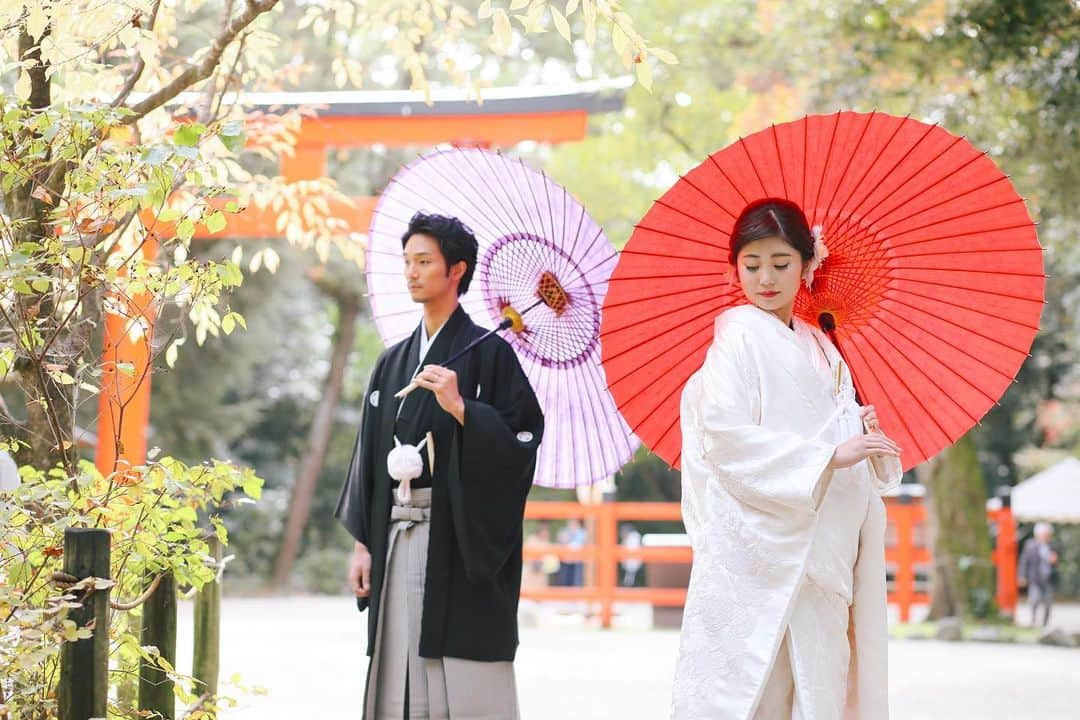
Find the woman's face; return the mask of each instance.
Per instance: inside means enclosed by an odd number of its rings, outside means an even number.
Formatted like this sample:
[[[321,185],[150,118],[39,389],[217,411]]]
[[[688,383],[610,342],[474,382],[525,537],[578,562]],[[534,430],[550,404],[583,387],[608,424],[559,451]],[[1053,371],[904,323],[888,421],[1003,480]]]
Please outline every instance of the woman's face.
[[[736,259],[739,284],[750,302],[762,309],[782,317],[785,321],[789,320],[794,301],[799,289],[804,263],[799,252],[781,238],[773,236],[753,241],[744,246]]]

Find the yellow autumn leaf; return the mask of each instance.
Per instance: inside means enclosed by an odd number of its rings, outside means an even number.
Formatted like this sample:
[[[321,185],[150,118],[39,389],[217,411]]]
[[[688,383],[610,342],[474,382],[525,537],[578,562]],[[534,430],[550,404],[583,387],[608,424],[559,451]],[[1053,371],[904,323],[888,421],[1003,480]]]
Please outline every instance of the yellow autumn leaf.
[[[636,73],[639,84],[651,93],[652,81],[652,72],[651,67],[648,62],[644,61],[636,64]]]
[[[512,39],[512,29],[509,17],[505,10],[498,9],[493,12],[493,30],[498,52],[503,53],[508,52]]]
[[[566,17],[555,7],[551,5],[550,9],[553,21],[556,28],[559,33],[568,43],[572,42],[570,27]]]
[[[29,74],[24,70],[20,71],[18,79],[15,84],[15,92],[18,99],[22,101],[27,101],[31,95],[32,86]]]
[[[671,65],[678,64],[678,59],[672,52],[658,48],[649,48],[648,52],[658,59],[661,62]]]

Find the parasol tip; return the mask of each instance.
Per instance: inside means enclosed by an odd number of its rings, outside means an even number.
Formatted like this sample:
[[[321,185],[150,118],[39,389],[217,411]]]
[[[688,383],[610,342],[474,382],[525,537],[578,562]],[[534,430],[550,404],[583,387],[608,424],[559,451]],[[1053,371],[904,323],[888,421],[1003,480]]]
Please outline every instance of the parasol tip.
[[[818,319],[819,325],[827,334],[836,330],[836,323],[834,315],[829,312],[820,312]]]

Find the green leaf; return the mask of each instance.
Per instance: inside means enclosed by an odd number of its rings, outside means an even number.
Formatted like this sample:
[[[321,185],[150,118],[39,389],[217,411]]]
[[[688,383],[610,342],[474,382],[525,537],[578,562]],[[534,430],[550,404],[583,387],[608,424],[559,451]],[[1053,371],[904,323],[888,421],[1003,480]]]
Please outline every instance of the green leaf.
[[[15,278],[12,282],[12,286],[17,293],[29,295],[35,293],[28,282],[22,278]]]
[[[181,217],[182,213],[174,208],[169,207],[165,208],[158,214],[157,219],[162,222],[172,222]]]
[[[223,230],[227,226],[227,221],[223,213],[219,211],[217,211],[206,217],[204,220],[207,230],[211,233],[217,233]]]
[[[246,494],[253,499],[258,500],[261,496],[261,492],[263,483],[262,479],[253,476],[245,478],[242,483],[242,488],[245,494]]]
[[[43,293],[48,291],[50,287],[50,283],[49,279],[39,278],[34,280],[30,283],[33,290],[39,293]]]
[[[195,226],[194,222],[189,218],[185,217],[178,222],[176,226],[176,231],[177,235],[181,240],[186,241],[190,240],[194,236]]]
[[[243,149],[245,142],[244,124],[239,121],[230,121],[222,126],[219,137],[223,145],[231,152],[236,153]]]
[[[67,255],[75,265],[85,264],[90,258],[91,252],[88,248],[82,247],[72,247],[67,250]]]
[[[200,123],[184,123],[177,128],[174,134],[174,142],[178,145],[184,147],[194,147],[198,144],[201,137],[206,130],[206,126]]]

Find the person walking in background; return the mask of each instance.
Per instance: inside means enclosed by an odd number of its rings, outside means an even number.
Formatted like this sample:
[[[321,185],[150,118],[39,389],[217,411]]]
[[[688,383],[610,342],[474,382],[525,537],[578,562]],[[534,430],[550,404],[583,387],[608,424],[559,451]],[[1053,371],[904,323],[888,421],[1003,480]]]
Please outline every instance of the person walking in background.
[[[1031,607],[1031,626],[1038,624],[1038,609],[1042,605],[1043,611],[1042,627],[1048,626],[1053,599],[1052,575],[1059,556],[1051,544],[1053,529],[1049,523],[1041,522],[1034,527],[1034,537],[1028,540],[1021,554],[1018,570],[1019,586],[1027,588],[1028,599]]]
[[[635,558],[628,558],[621,563],[623,572],[622,583],[623,587],[635,587],[638,574],[643,565],[642,560]],[[640,532],[632,525],[628,523],[622,525],[620,529],[621,544],[625,549],[640,549],[642,545],[642,537]]]

